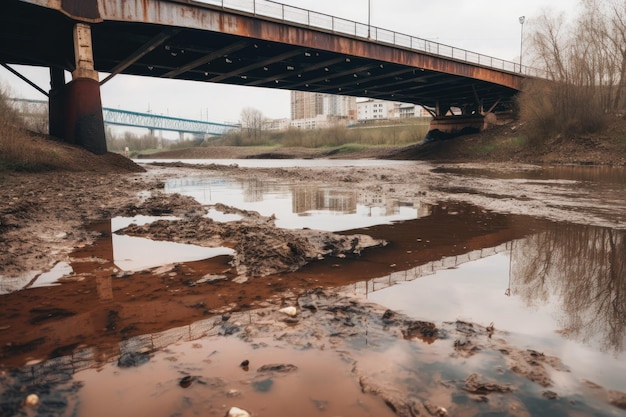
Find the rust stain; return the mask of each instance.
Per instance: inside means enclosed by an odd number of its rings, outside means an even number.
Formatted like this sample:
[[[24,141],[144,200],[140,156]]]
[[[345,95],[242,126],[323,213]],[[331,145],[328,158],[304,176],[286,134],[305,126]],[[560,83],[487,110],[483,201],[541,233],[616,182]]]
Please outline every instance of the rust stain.
[[[142,15],[144,17],[142,18],[147,20],[149,16],[149,8],[150,0],[141,0],[141,4],[143,13]],[[161,3],[160,2],[156,2],[156,7],[158,8]]]
[[[67,14],[73,18],[78,20],[95,21],[101,20],[97,0],[61,0],[61,9]]]

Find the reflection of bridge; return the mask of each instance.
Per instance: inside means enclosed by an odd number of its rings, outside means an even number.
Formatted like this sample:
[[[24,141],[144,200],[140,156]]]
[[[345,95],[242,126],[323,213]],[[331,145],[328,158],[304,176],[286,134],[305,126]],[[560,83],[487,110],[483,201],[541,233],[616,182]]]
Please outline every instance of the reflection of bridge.
[[[41,382],[54,382],[58,377],[59,372],[72,374],[105,363],[114,363],[122,354],[140,352],[149,353],[156,352],[176,343],[193,341],[207,337],[214,337],[225,334],[225,327],[229,325],[222,318],[221,313],[210,317],[181,326],[162,331],[135,336],[107,346],[91,346],[78,348],[68,355],[50,359],[31,366],[20,367],[20,371],[25,373],[23,377],[33,378]],[[446,257],[434,262],[430,262],[410,270],[396,272],[388,276],[355,283],[340,290],[357,295],[365,295],[402,282],[411,281],[420,277],[434,274],[437,270],[446,269],[500,253],[510,251],[513,243],[508,242],[494,247],[475,250],[459,256]],[[272,306],[228,313],[231,317],[228,323],[238,323],[242,326],[267,321],[270,314],[277,309]]]
[[[230,130],[239,129],[238,125],[218,123],[198,120],[188,119],[138,112],[109,108],[103,107],[103,120],[105,124],[132,127],[146,128],[152,131],[170,131],[179,132],[179,134],[190,133],[195,135],[214,136],[218,136],[222,135]],[[41,106],[43,111],[47,111],[47,102],[39,100],[11,99],[17,103],[23,103],[29,105]]]
[[[387,288],[399,283],[411,281],[415,279],[434,274],[440,270],[455,268],[462,264],[474,261],[505,252],[510,252],[512,249],[512,242],[507,242],[494,247],[483,248],[471,251],[460,255],[445,257],[436,261],[432,261],[408,270],[394,272],[386,276],[358,282],[344,287],[343,290],[355,295],[366,296],[371,293],[377,291]]]
[[[479,119],[485,114],[511,111],[513,97],[520,89],[529,70],[513,63],[394,32],[265,0],[209,0],[202,2],[190,0],[4,0],[0,23],[0,63],[50,66],[52,88],[50,94],[50,131],[54,135],[79,144],[96,153],[106,152],[99,86],[118,74],[124,74],[286,89],[384,99],[422,105],[437,118],[448,116],[453,109]],[[72,72],[72,81],[66,84],[64,71]],[[111,74],[100,82],[98,72]]]

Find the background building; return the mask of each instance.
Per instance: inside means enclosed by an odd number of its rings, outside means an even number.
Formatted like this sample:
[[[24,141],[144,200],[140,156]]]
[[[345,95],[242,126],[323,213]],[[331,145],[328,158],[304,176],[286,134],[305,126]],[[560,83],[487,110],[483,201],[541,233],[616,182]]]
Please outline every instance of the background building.
[[[356,98],[352,97],[315,93],[296,91],[291,91],[291,126],[306,129],[310,129],[328,127],[339,124],[349,124],[356,121],[357,111]]]
[[[374,99],[365,99],[357,102],[357,118],[359,122],[365,122],[379,120],[385,120],[402,118],[423,117],[428,117],[431,115],[420,106],[417,106],[413,104],[396,102]]]

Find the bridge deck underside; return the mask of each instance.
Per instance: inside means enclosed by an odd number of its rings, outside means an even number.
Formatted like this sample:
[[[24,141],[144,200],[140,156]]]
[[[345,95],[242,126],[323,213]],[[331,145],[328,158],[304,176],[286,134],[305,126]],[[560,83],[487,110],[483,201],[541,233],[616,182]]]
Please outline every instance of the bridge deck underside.
[[[359,41],[359,52],[351,54],[326,48],[316,48],[315,31],[305,30],[311,39],[300,45],[276,41],[276,34],[269,40],[241,35],[145,23],[105,21],[91,25],[96,71],[110,73],[122,68],[121,73],[145,76],[315,92],[374,98],[418,104],[433,108],[439,105],[458,107],[477,106],[479,101],[483,108],[498,111],[508,111],[517,89],[504,85],[460,75],[469,64],[446,62],[453,71],[443,72],[383,59],[380,45],[373,45],[368,50],[368,42]],[[71,71],[74,67],[72,36],[73,21],[55,11],[25,4],[9,2],[7,7],[17,9],[0,15],[0,34],[5,44],[0,50],[0,62],[60,67]],[[321,46],[327,44],[322,40],[329,34],[318,34]],[[348,38],[344,42],[357,42]],[[437,58],[426,56],[430,61]]]

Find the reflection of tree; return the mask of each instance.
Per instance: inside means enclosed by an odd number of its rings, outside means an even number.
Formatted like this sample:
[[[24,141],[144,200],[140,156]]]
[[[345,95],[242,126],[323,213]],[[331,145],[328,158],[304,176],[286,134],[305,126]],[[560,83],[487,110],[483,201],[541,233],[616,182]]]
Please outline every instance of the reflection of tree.
[[[584,340],[599,339],[605,349],[623,350],[626,330],[626,233],[618,230],[569,224],[556,224],[549,230],[515,243],[513,259],[513,284],[514,292],[519,295],[530,305],[548,302],[551,296],[559,297],[563,315],[560,319],[560,325],[572,336]]]

